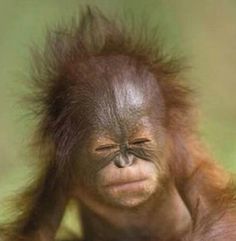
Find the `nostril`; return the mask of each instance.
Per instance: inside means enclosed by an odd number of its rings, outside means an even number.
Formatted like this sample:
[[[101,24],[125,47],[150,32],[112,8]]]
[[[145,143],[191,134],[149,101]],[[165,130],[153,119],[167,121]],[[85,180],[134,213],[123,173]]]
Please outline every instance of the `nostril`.
[[[119,155],[116,159],[115,157],[114,163],[118,168],[122,168],[131,166],[133,164],[134,156],[132,155],[123,156],[125,155]]]
[[[121,161],[116,159],[114,162],[115,166],[119,168],[124,168],[125,166]]]
[[[114,160],[114,164],[117,166],[115,167],[122,168],[126,167],[126,163],[125,159],[120,156],[119,156]]]

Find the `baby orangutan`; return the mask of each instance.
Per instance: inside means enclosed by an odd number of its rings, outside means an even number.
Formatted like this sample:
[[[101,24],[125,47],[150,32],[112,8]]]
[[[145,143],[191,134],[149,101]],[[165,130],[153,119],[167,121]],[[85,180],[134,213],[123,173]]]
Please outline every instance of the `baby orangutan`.
[[[49,34],[44,52],[36,56],[36,66],[33,77],[35,84],[33,95],[38,121],[37,146],[41,151],[41,174],[21,197],[21,212],[14,222],[3,229],[4,241],[53,241],[69,199],[75,199],[80,208],[81,219],[84,241],[236,241],[236,231],[235,190],[228,174],[218,167],[205,151],[197,137],[191,92],[182,81],[180,65],[173,59],[163,57],[155,39],[148,40],[147,35],[141,32],[139,36],[115,21],[107,18],[97,10],[88,9],[82,13],[79,23],[65,29],[60,29]]]

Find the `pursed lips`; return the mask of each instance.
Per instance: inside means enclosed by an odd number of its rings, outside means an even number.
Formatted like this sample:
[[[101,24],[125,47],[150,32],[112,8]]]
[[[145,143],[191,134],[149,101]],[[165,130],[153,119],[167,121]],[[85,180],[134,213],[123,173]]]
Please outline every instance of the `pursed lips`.
[[[119,190],[128,190],[126,191],[142,188],[144,184],[147,180],[147,178],[138,178],[140,179],[126,180],[120,180],[114,181],[104,186],[105,188],[109,188]]]

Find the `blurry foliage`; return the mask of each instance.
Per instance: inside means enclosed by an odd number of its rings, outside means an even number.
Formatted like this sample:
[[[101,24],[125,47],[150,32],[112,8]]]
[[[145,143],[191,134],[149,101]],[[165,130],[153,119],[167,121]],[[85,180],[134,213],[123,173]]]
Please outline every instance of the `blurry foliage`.
[[[33,129],[33,122],[20,101],[20,97],[27,92],[26,80],[29,79],[30,55],[29,48],[32,42],[42,45],[47,27],[53,26],[57,23],[70,21],[70,17],[77,14],[80,6],[89,3],[96,5],[106,12],[125,12],[128,16],[130,12],[138,18],[147,15],[151,25],[158,23],[161,35],[169,50],[183,54],[192,67],[187,74],[190,81],[196,90],[202,115],[201,122],[201,134],[215,157],[229,170],[236,170],[236,91],[236,1],[232,0],[219,1],[169,0],[99,0],[95,1],[63,0],[20,0],[0,0],[0,92],[0,190],[0,204],[2,204],[3,197],[11,195],[22,186],[28,182],[30,168],[29,163],[35,159],[34,152],[29,152],[29,142]]]

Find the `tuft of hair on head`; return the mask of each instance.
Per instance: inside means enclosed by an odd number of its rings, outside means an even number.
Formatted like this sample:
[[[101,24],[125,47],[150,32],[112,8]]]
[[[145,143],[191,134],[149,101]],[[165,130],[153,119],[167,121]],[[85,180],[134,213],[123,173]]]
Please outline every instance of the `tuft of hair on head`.
[[[164,55],[159,43],[158,32],[149,31],[148,25],[140,30],[134,23],[122,22],[122,17],[118,20],[104,15],[99,9],[88,7],[82,10],[79,15],[79,21],[74,20],[70,26],[61,26],[48,32],[46,40],[46,44],[43,50],[34,49],[33,53],[34,63],[32,70],[33,87],[32,96],[33,108],[39,120],[38,133],[38,138],[41,142],[41,146],[48,141],[53,143],[55,149],[58,157],[62,158],[66,158],[71,151],[76,142],[76,138],[83,135],[83,131],[76,122],[73,94],[76,85],[78,86],[82,80],[84,72],[88,71],[86,67],[86,63],[89,59],[101,56],[125,56],[136,61],[141,66],[145,66],[155,77],[158,83],[165,102],[166,116],[166,124],[169,130],[180,128],[186,129],[190,127],[191,109],[192,105],[189,96],[190,90],[183,82],[180,74],[183,68],[182,62],[176,58]],[[82,75],[75,75],[79,67]],[[89,71],[93,72],[93,68]]]

